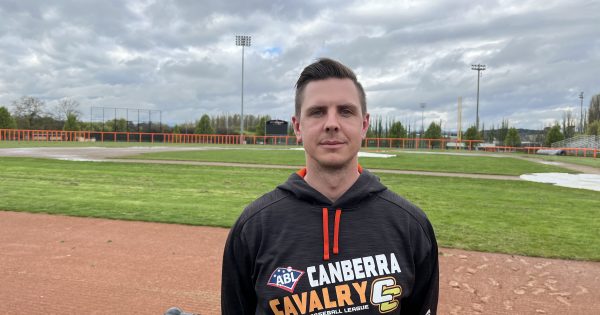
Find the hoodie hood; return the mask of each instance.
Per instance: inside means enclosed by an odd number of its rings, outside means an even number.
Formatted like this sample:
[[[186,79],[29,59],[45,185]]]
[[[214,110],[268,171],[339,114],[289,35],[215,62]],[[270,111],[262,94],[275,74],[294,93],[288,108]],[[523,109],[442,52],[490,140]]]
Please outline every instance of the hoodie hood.
[[[358,202],[363,201],[371,195],[376,194],[387,189],[383,184],[381,184],[379,178],[368,171],[363,169],[359,166],[360,175],[356,182],[341,196],[333,203],[329,199],[309,185],[304,179],[305,168],[291,175],[285,183],[277,187],[292,194],[296,197],[296,198],[318,206],[347,209],[355,208]]]
[[[387,189],[384,185],[380,183],[379,178],[359,166],[360,176],[356,181],[342,196],[332,203],[329,199],[309,185],[304,179],[306,172],[305,168],[300,170],[289,177],[286,183],[277,187],[294,195],[297,199],[305,201],[313,205],[321,207],[322,211],[323,252],[323,260],[327,261],[330,257],[329,223],[330,211],[335,210],[333,232],[333,254],[337,255],[339,251],[340,225],[342,214],[342,209],[349,210],[357,207],[358,203],[367,199],[371,196]]]

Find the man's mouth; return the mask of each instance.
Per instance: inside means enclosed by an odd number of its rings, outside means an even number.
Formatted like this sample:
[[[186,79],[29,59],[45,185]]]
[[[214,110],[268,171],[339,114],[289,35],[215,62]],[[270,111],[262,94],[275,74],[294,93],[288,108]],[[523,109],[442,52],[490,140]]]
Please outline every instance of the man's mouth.
[[[320,142],[321,145],[331,146],[336,145],[341,145],[345,143],[344,141],[334,140],[325,140]]]

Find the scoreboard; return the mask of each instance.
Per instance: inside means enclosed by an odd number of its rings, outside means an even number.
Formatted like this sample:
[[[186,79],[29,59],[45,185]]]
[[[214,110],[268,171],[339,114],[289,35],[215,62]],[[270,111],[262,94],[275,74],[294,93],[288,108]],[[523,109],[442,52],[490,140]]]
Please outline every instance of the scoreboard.
[[[270,120],[266,122],[265,131],[265,135],[268,136],[286,136],[288,132],[288,122],[283,120]]]

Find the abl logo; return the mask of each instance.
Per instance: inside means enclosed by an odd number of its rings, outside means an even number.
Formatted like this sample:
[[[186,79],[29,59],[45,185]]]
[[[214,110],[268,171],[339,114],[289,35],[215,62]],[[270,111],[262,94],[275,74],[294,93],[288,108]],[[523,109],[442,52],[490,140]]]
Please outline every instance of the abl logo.
[[[292,269],[292,267],[283,268],[279,266],[272,274],[267,284],[267,285],[276,287],[287,291],[293,293],[294,289],[297,284],[299,279],[304,273],[303,271]]]

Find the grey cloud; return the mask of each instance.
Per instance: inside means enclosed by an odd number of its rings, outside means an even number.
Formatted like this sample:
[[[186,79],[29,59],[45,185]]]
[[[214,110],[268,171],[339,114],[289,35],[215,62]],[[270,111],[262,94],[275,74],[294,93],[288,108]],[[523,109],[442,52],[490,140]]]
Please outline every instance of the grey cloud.
[[[318,57],[328,56],[339,59],[353,68],[367,88],[370,108],[400,120],[420,120],[419,102],[426,102],[425,123],[446,116],[448,126],[455,126],[456,96],[464,96],[464,121],[474,121],[476,73],[469,68],[472,63],[482,63],[488,66],[481,79],[480,115],[486,125],[497,124],[504,118],[513,119],[524,127],[539,128],[540,122],[562,113],[556,109],[576,105],[578,91],[585,91],[587,97],[599,92],[597,70],[600,66],[600,32],[597,26],[600,6],[596,1],[497,1],[474,4],[467,0],[418,2],[376,1],[201,1],[114,1],[4,1],[0,2],[0,104],[8,104],[22,95],[34,95],[50,102],[65,97],[74,97],[85,106],[135,106],[162,110],[165,120],[172,122],[186,121],[202,114],[236,113],[240,111],[241,73],[241,48],[234,45],[234,34],[253,35],[253,45],[245,50],[244,106],[247,113],[268,114],[287,120],[293,111],[293,86],[301,69]]]

